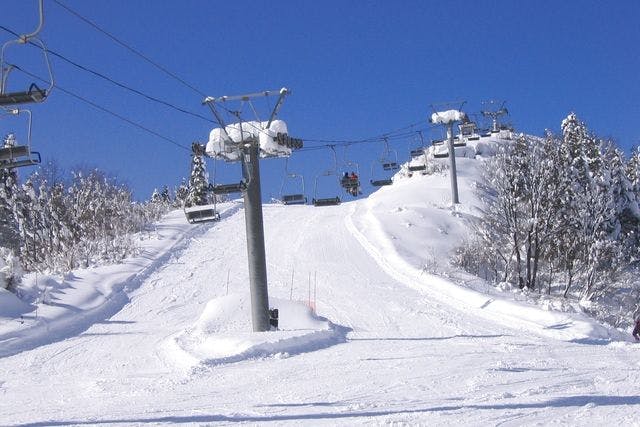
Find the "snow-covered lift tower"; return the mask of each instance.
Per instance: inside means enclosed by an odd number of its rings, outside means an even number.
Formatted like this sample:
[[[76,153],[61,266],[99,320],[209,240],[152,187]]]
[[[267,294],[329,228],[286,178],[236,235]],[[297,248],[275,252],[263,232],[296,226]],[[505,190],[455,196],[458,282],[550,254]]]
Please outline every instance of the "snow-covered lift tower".
[[[454,142],[453,127],[456,122],[465,120],[467,116],[464,112],[460,111],[465,102],[461,102],[458,109],[451,109],[443,111],[438,111],[432,106],[434,112],[431,116],[429,122],[436,124],[441,124],[445,126],[447,130],[448,144],[448,149],[450,161],[450,176],[451,180],[452,202],[454,205],[459,203],[455,154]]]
[[[212,130],[206,148],[206,154],[211,157],[222,159],[228,162],[242,162],[243,178],[240,186],[244,196],[246,232],[252,311],[252,323],[254,332],[270,331],[270,314],[268,298],[266,259],[260,181],[259,158],[288,157],[294,149],[302,148],[302,140],[288,136],[286,124],[282,121],[275,119],[286,95],[290,93],[288,89],[283,88],[278,91],[266,91],[237,96],[208,97],[202,102],[209,107],[220,127]],[[255,113],[251,99],[262,98],[278,94],[278,99],[267,121],[260,121],[256,116],[256,121],[243,121],[239,111],[226,110],[234,115],[238,121],[227,126],[217,108],[222,104],[233,101],[249,104]]]

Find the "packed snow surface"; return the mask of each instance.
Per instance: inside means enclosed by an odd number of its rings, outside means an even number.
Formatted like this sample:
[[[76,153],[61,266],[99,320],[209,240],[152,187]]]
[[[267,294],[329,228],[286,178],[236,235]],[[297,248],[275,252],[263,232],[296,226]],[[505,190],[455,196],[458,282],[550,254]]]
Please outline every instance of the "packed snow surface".
[[[280,310],[279,331],[251,333],[244,217],[241,204],[224,204],[221,221],[194,226],[186,223],[181,212],[171,213],[142,243],[142,254],[120,265],[77,271],[63,278],[28,278],[27,282],[40,291],[38,311],[0,290],[0,394],[0,426],[211,424],[232,423],[290,425],[637,425],[640,414],[640,347],[628,340],[628,332],[603,327],[579,312],[551,312],[527,304],[518,294],[458,284],[447,260],[458,243],[467,235],[467,222],[479,213],[473,190],[481,160],[459,159],[461,205],[451,208],[447,174],[401,176],[366,199],[331,207],[265,205],[264,209],[270,306]]]

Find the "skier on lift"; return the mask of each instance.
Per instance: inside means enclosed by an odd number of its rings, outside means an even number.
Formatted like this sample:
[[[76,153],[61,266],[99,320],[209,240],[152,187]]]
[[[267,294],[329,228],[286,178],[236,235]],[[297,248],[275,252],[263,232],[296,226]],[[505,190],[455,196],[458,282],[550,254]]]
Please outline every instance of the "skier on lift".
[[[350,176],[351,184],[350,189],[350,193],[355,197],[359,194],[361,194],[360,189],[359,181],[358,177],[355,172],[352,171]]]

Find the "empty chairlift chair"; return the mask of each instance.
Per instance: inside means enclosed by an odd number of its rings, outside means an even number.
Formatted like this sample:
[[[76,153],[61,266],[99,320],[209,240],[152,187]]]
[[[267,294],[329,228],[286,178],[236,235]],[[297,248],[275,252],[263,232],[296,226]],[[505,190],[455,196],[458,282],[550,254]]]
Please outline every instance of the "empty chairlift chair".
[[[26,144],[19,144],[15,134],[11,133],[5,136],[0,147],[0,169],[11,169],[20,167],[37,165],[41,163],[41,157],[39,153],[31,150],[31,111],[24,109],[12,109],[6,113],[14,116],[18,116],[24,113],[28,118],[27,138]]]
[[[47,49],[42,41],[36,37],[44,25],[44,17],[43,0],[39,0],[39,10],[40,18],[39,25],[35,31],[29,34],[23,35],[17,39],[8,41],[3,44],[0,55],[0,106],[9,106],[20,105],[30,103],[41,103],[47,98],[54,85],[54,80]],[[35,83],[31,83],[25,90],[13,91],[8,90],[9,75],[18,67],[6,61],[6,51],[8,47],[14,45],[31,45],[41,49],[49,75],[49,85],[47,89],[41,89]]]
[[[305,195],[305,188],[303,175],[293,173],[288,170],[288,158],[285,164],[285,176],[283,179],[280,190],[280,200],[285,205],[302,205],[307,203],[307,198]],[[284,191],[293,186],[297,191]]]
[[[318,184],[319,180],[323,177],[331,178],[331,177],[335,178],[335,171],[327,171],[322,174],[316,176],[314,184],[314,196],[312,199],[312,204],[317,207],[328,206],[332,206],[339,205],[341,202],[339,196],[331,197],[319,197]]]
[[[213,204],[187,207],[184,208],[184,212],[188,222],[192,224],[207,222],[216,221],[220,220],[220,215],[216,209],[216,205],[214,202]]]

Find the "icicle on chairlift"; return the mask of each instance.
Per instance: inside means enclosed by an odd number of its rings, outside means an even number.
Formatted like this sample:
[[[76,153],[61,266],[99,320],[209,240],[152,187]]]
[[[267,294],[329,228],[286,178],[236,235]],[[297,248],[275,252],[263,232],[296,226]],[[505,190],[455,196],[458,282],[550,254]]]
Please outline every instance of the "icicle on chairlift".
[[[492,119],[492,125],[490,130],[490,134],[496,134],[500,132],[501,128],[499,122],[499,118],[504,115],[508,115],[509,114],[508,110],[504,106],[506,101],[502,102],[499,107],[495,107],[498,105],[499,101],[491,100],[482,103],[483,107],[481,113],[484,117]]]
[[[212,197],[208,197],[210,203],[202,205],[196,205],[187,207],[186,204],[183,208],[187,221],[192,224],[216,221],[220,221],[220,216],[216,206],[216,198],[214,194]],[[193,165],[197,156],[204,157],[204,147],[197,143],[192,143],[191,170],[193,170]],[[215,175],[215,163],[214,165],[214,177]],[[207,188],[208,192],[211,188]]]
[[[380,158],[376,161],[372,162],[371,169],[371,177],[370,184],[375,187],[385,186],[394,184],[389,172],[397,171],[400,168],[397,159],[397,153],[394,149],[390,151],[387,138],[383,138],[384,146],[384,150]]]
[[[339,205],[341,202],[339,196],[331,197],[318,197],[318,184],[321,179],[325,179],[326,180],[331,177],[339,181],[341,179],[337,175],[337,156],[335,151],[335,147],[332,145],[328,147],[331,149],[333,157],[333,168],[328,169],[322,173],[316,176],[314,182],[314,196],[312,199],[312,204],[317,207]]]
[[[412,172],[422,171],[426,171],[426,158],[424,146],[424,139],[421,131],[417,131],[417,136],[413,140],[415,145],[416,142],[420,144],[419,150],[410,144],[410,157],[408,167],[409,172],[411,177]],[[416,156],[422,161],[418,163],[414,163]]]
[[[21,167],[37,165],[41,163],[41,157],[39,153],[31,150],[32,128],[32,120],[31,111],[27,109],[22,109],[15,108],[11,109],[0,109],[5,115],[18,116],[24,113],[27,117],[27,125],[26,144],[20,145],[14,133],[9,133],[3,138],[0,150],[0,169],[11,169]]]
[[[285,175],[282,182],[280,190],[280,200],[285,205],[302,205],[307,203],[307,198],[305,194],[304,176],[301,174],[297,174],[290,171],[288,167],[288,157],[285,161]],[[296,192],[284,192],[286,184],[291,183],[300,190]]]
[[[44,24],[44,8],[43,4],[44,0],[39,0],[39,26],[30,34],[21,35],[18,39],[8,41],[3,44],[0,54],[0,106],[9,106],[30,103],[41,103],[48,97],[54,86],[54,79],[48,52],[44,44],[37,36],[40,32]],[[8,92],[8,83],[10,74],[17,67],[13,64],[9,63],[6,58],[6,49],[13,44],[20,44],[24,45],[29,44],[37,46],[42,50],[49,76],[49,84],[48,88],[44,89],[39,88],[35,83],[31,83],[27,89],[22,91]]]
[[[354,161],[348,159],[347,153],[348,145],[345,148],[343,165],[344,163],[344,171],[340,177],[340,183],[341,187],[345,189],[345,191],[354,197],[356,197],[361,194],[360,187],[361,189],[359,164]]]

